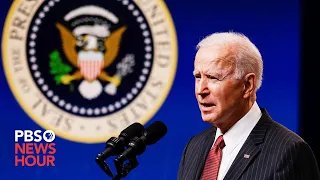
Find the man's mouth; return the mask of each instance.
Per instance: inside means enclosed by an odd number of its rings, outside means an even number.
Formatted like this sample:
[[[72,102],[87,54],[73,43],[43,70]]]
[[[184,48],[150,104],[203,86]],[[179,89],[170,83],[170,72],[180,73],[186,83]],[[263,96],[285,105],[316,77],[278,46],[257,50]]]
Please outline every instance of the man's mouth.
[[[208,107],[215,106],[215,104],[211,103],[200,103],[201,106]]]
[[[216,105],[212,103],[211,103],[200,103],[200,110],[203,111],[209,111],[212,110],[210,109]]]

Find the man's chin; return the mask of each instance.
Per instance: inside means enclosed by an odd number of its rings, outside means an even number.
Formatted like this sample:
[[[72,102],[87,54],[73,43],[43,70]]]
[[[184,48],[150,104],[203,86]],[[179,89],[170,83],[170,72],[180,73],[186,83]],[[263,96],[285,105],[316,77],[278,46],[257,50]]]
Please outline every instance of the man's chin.
[[[213,119],[212,115],[204,114],[202,112],[202,120],[205,122],[212,123]]]

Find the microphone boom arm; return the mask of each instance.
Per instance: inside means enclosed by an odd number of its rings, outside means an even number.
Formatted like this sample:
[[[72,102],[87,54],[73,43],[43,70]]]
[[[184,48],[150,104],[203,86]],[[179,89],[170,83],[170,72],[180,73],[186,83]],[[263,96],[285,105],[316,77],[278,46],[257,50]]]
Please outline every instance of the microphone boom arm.
[[[105,162],[103,159],[100,159],[102,158],[98,155],[95,160],[96,162],[99,166],[109,177],[113,177],[113,174],[108,164],[106,163]]]
[[[114,161],[115,167],[116,165],[117,175],[112,179],[115,180],[120,180],[122,178],[126,177],[129,173],[132,170],[138,166],[139,164],[137,160],[136,156],[135,156],[128,158],[128,160],[129,162],[123,165],[125,159],[116,158]]]

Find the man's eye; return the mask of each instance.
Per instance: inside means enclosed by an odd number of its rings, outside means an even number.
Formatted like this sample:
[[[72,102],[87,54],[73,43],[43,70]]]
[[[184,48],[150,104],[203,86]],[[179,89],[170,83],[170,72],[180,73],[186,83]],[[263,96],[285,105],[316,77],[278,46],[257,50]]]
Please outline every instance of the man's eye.
[[[208,78],[211,79],[218,79],[216,77],[209,75],[208,74]]]

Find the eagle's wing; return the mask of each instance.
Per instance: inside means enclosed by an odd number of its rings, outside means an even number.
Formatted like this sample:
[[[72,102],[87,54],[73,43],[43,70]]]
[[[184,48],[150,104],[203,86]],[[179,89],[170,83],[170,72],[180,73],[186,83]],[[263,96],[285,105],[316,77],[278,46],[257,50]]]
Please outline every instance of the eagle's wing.
[[[116,30],[106,39],[104,45],[105,43],[106,50],[104,60],[104,67],[108,67],[115,59],[119,51],[121,39],[123,34],[126,29],[126,27],[124,26]]]
[[[75,49],[76,43],[77,42],[75,37],[73,35],[69,30],[59,23],[57,23],[56,26],[59,29],[62,42],[62,46],[64,53],[69,61],[73,66],[77,67],[77,53]]]

